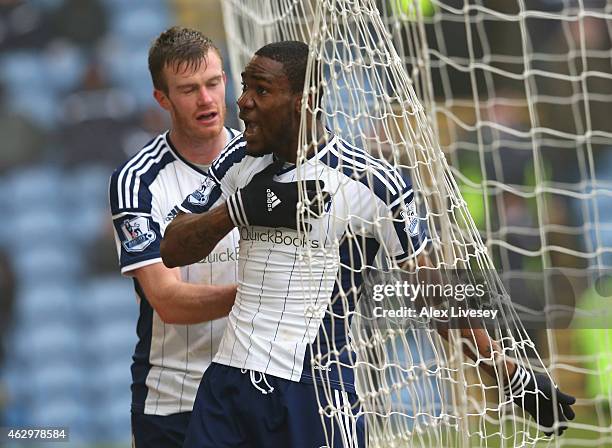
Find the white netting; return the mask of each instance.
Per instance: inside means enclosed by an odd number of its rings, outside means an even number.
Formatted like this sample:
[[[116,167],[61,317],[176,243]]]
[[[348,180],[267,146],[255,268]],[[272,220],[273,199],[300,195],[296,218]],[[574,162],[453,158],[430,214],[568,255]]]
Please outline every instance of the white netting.
[[[336,403],[327,370],[331,364],[346,363],[355,371],[361,403],[354,410],[365,417],[370,446],[541,446],[604,446],[612,443],[610,412],[612,372],[609,320],[586,330],[526,330],[503,301],[506,296],[501,280],[507,283],[519,308],[537,315],[555,309],[572,309],[572,298],[592,315],[599,311],[602,288],[582,291],[593,283],[590,276],[581,275],[587,266],[609,268],[610,236],[607,201],[612,203],[611,184],[602,180],[596,161],[606,162],[612,135],[608,104],[612,98],[610,67],[610,7],[573,2],[540,2],[466,2],[310,0],[247,0],[222,2],[235,85],[240,86],[239,73],[258,48],[270,42],[291,39],[308,42],[312,53],[304,96],[322,91],[322,102],[313,106],[331,131],[410,175],[417,208],[431,240],[427,257],[431,266],[463,269],[485,281],[502,316],[490,335],[501,344],[499,359],[508,356],[537,372],[550,371],[563,388],[578,396],[578,421],[564,437],[551,441],[535,429],[530,418],[501,394],[496,384],[508,382],[501,369],[480,352],[475,361],[464,355],[464,344],[474,347],[473,338],[457,330],[449,331],[448,342],[427,325],[401,320],[373,318],[367,300],[351,309],[352,287],[360,284],[362,239],[355,231],[344,239],[354,250],[341,271],[350,281],[342,283],[326,315],[346,334],[352,318],[352,347],[358,356],[345,359],[346,347],[334,344],[338,334],[323,334],[326,344],[313,346],[313,373],[323,388],[319,397],[325,418],[338,418],[343,408]],[[303,120],[302,147],[312,142]],[[493,379],[477,367],[489,363]],[[502,271],[501,279],[492,269],[494,265]]]

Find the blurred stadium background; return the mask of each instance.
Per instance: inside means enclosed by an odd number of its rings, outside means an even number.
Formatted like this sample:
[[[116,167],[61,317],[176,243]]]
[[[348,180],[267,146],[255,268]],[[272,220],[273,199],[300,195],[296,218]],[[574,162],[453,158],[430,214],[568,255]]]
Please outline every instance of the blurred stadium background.
[[[72,446],[95,447],[127,446],[130,439],[130,359],[134,346],[137,309],[130,281],[119,276],[107,204],[107,185],[111,170],[169,125],[166,117],[154,102],[147,64],[148,45],[160,31],[175,24],[197,27],[210,36],[227,56],[220,0],[0,0],[0,208],[5,218],[0,230],[0,426],[69,426]],[[584,223],[584,211],[565,196],[551,204],[555,226],[583,229],[559,245],[587,251],[612,246],[612,207],[601,203],[597,226],[603,230],[595,242]],[[601,50],[598,70],[611,73],[610,26],[584,20],[585,29]],[[460,148],[450,151],[453,164],[473,183],[482,180],[469,174],[480,172],[479,160]],[[550,169],[568,182],[580,181],[575,162],[550,152]],[[529,175],[521,158],[503,158],[506,182],[524,184]],[[612,178],[609,137],[595,154],[594,165],[603,180]],[[565,370],[570,391],[581,397],[590,396],[579,368]],[[538,226],[529,204],[507,204],[508,210],[518,211],[517,223],[524,226]],[[440,136],[445,149],[455,141],[470,142],[472,129],[460,129]],[[594,117],[607,122],[594,128],[610,131],[611,103],[604,100]],[[529,119],[498,108],[499,118],[518,130]],[[228,83],[228,125],[238,127],[233,84]],[[580,357],[580,344],[571,344],[571,334],[563,333],[559,350]],[[466,80],[456,77],[452,81],[453,96],[470,95]],[[489,42],[504,43],[504,28],[489,30]],[[600,426],[610,427],[609,404],[601,404]],[[541,26],[539,38],[554,45],[547,37],[561,31]],[[478,225],[487,226],[482,205],[473,209]],[[567,116],[551,115],[559,126],[575,118],[568,111]],[[558,264],[586,268],[584,261],[560,260]],[[565,1],[543,0],[531,2],[547,7]],[[514,171],[521,178],[515,182],[507,179]],[[513,42],[507,38],[507,51],[513,53]],[[448,1],[460,8],[464,1]],[[459,33],[462,23],[451,31]],[[470,189],[465,181],[468,202]],[[550,348],[545,338],[543,350]],[[609,266],[609,259],[599,265]]]
[[[0,324],[3,354],[0,364],[0,427],[31,425],[57,425],[70,427],[71,446],[128,446],[130,442],[130,362],[136,338],[135,327],[138,312],[130,281],[119,276],[108,210],[108,179],[113,169],[169,124],[154,102],[147,66],[147,50],[154,36],[175,23],[204,29],[225,52],[219,1],[191,0],[0,0],[0,135],[0,208],[7,220],[0,229]],[[236,127],[235,94],[229,85],[230,124]]]

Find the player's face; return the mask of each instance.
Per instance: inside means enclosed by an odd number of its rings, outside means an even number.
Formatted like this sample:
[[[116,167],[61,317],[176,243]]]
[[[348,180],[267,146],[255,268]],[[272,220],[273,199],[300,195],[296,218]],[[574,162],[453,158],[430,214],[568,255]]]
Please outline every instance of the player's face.
[[[206,140],[216,138],[223,129],[226,114],[225,95],[225,89],[226,77],[219,57],[215,51],[209,51],[206,58],[196,70],[184,65],[164,67],[164,75],[167,86],[167,93],[156,90],[154,95],[162,107],[170,112],[174,132],[182,133],[185,137],[196,140]]]
[[[244,136],[247,143],[247,153],[253,155],[260,155],[274,153],[286,159],[291,159],[287,152],[292,150],[295,154],[296,148],[292,148],[292,142],[297,139],[297,133],[299,129],[299,114],[296,105],[301,95],[291,91],[291,87],[283,67],[282,63],[265,57],[255,56],[251,60],[242,74],[243,90],[238,102],[240,113],[240,118],[245,124]]]

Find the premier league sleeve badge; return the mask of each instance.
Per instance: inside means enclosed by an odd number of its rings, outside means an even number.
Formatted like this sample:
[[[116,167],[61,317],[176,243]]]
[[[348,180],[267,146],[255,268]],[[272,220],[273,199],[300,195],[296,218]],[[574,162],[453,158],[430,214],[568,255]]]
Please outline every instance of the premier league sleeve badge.
[[[157,236],[155,232],[151,230],[150,221],[147,217],[140,216],[124,220],[121,225],[121,229],[123,234],[122,243],[125,250],[129,252],[141,252],[147,248],[150,244],[156,240]]]

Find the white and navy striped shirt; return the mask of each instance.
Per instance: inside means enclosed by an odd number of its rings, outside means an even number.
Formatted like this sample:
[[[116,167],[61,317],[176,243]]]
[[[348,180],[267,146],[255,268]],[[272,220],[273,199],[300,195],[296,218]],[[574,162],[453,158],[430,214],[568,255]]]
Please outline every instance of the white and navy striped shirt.
[[[355,304],[356,292],[361,284],[363,268],[374,265],[374,259],[379,252],[400,262],[416,255],[426,245],[425,227],[417,215],[410,181],[390,165],[349,144],[336,136],[331,136],[329,141],[301,166],[287,165],[274,176],[278,182],[317,179],[323,181],[332,198],[323,218],[307,220],[313,227],[307,237],[287,228],[239,227],[240,238],[238,291],[219,350],[213,361],[226,365],[257,371],[294,381],[312,382],[309,345],[326,360],[325,375],[331,386],[353,390],[353,368],[355,356],[349,349],[349,319],[337,316],[349,316]],[[210,168],[205,184],[215,200],[224,199],[250,182],[253,176],[273,162],[273,156],[253,157],[246,154],[244,138],[238,136],[224,150]],[[197,192],[187,197],[177,209],[189,213],[202,213],[210,208],[210,204],[197,204]]]
[[[137,268],[161,262],[160,243],[166,226],[171,219],[173,207],[188,194],[201,186],[206,177],[203,171],[186,160],[173,148],[167,132],[158,136],[112,174],[110,185],[110,203],[121,272],[128,276]],[[216,352],[226,324],[226,318],[195,325],[173,325],[164,323],[149,303],[138,281],[134,278],[135,291],[140,305],[140,313],[137,329],[138,341],[133,358],[132,371],[132,411],[140,413],[163,415],[191,411],[202,375]],[[198,263],[181,268],[181,279],[188,283],[222,284],[236,283],[238,234],[234,230],[224,238],[210,255]],[[228,142],[237,135],[238,131],[226,128]],[[206,202],[202,196],[199,202]]]

